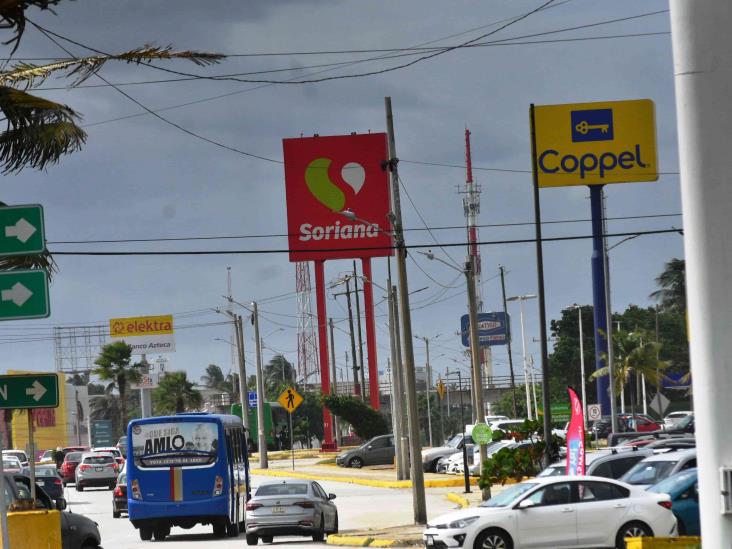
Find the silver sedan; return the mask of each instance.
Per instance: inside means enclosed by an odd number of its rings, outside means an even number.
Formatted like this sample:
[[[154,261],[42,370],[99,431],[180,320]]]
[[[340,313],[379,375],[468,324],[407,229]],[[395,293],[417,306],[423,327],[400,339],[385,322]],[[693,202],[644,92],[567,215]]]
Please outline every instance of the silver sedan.
[[[336,505],[331,501],[336,498],[335,494],[327,494],[316,481],[285,480],[276,482],[270,482],[260,485],[246,506],[246,541],[248,545],[256,545],[260,538],[266,543],[272,543],[274,536],[288,536],[293,535],[312,536],[313,541],[323,541],[325,534],[338,533],[338,515]]]

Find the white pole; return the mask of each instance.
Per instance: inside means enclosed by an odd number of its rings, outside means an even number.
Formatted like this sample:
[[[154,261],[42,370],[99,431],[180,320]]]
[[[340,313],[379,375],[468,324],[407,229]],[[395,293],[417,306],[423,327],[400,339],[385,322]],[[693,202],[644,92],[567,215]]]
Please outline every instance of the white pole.
[[[533,417],[531,406],[531,400],[527,365],[526,348],[524,324],[524,301],[523,296],[518,298],[520,309],[520,320],[522,344],[522,355],[524,374],[526,399],[527,405],[527,418],[531,420]]]
[[[584,353],[583,336],[582,313],[581,307],[578,306],[579,331],[580,345],[580,357],[581,379],[581,393],[583,414],[584,426],[584,430],[587,431],[587,413],[586,390],[585,370]]]
[[[646,385],[646,378],[644,374],[641,375],[642,387],[643,412],[644,415],[647,415],[647,406]]]
[[[10,549],[9,534],[7,516],[7,509],[4,495],[5,483],[6,481],[4,476],[3,461],[0,457],[0,494],[3,497],[0,497],[0,528],[2,531],[2,549]],[[0,456],[2,455],[3,444],[2,435],[0,435]]]
[[[706,546],[724,548],[732,546],[732,515],[720,513],[721,487],[720,468],[729,466],[732,453],[732,432],[729,428],[729,418],[732,411],[732,369],[725,367],[732,352],[732,340],[728,333],[732,320],[732,294],[729,290],[730,266],[732,262],[732,247],[729,240],[730,210],[732,203],[732,188],[729,181],[732,170],[732,156],[729,152],[729,129],[732,125],[732,110],[729,105],[732,94],[732,4],[727,0],[670,0],[678,128],[681,189],[684,223],[684,239],[686,263],[686,286],[691,368],[694,385],[694,403],[698,464],[701,531]]]
[[[621,402],[621,413],[625,414],[625,387],[624,382],[621,388],[621,392],[620,396]],[[612,379],[611,382],[612,384]]]

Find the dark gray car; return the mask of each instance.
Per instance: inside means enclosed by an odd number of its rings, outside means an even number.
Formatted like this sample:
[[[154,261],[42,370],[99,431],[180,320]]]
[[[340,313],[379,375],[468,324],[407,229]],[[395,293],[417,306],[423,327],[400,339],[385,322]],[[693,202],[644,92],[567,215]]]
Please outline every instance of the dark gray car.
[[[393,464],[395,457],[395,448],[393,435],[381,435],[373,438],[357,448],[352,450],[349,450],[337,456],[336,461],[337,465],[341,466],[359,468],[366,465],[372,465]]]

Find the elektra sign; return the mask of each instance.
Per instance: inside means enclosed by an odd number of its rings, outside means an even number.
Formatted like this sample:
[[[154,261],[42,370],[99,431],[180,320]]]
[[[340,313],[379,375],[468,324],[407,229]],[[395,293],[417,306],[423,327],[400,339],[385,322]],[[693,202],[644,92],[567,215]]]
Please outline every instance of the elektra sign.
[[[655,109],[652,101],[646,99],[623,101],[539,106],[535,108],[536,160],[540,188],[578,185],[600,185],[612,183],[654,181],[658,179],[655,127]]]
[[[287,139],[283,139],[290,260],[296,261],[375,257],[392,255],[389,218],[389,175],[384,163],[388,159],[386,133]],[[340,212],[351,211],[356,219],[347,218]]]

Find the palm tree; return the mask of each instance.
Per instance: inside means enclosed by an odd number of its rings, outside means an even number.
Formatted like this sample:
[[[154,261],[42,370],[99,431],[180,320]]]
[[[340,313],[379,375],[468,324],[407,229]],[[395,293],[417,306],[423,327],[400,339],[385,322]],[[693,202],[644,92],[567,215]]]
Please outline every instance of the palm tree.
[[[189,410],[195,410],[200,408],[202,404],[202,397],[200,392],[194,388],[194,384],[187,380],[187,376],[186,372],[171,372],[160,378],[159,385],[153,392],[153,399],[155,403],[155,409],[158,414],[166,414],[179,413]]]
[[[660,289],[652,293],[650,297],[659,301],[662,309],[666,311],[684,313],[686,309],[685,266],[685,260],[675,258],[666,263],[664,271],[656,278],[656,282],[660,287]]]
[[[613,332],[613,340],[615,353],[614,362],[614,387],[616,395],[620,393],[633,374],[643,376],[659,388],[665,377],[662,372],[669,366],[669,362],[659,360],[660,344],[653,341],[650,336],[640,331],[630,332],[621,330]],[[609,375],[609,367],[606,366],[595,371],[589,378],[593,379]]]
[[[205,374],[201,376],[201,380],[202,384],[209,388],[221,388],[225,382],[225,378],[223,373],[221,369],[218,365],[210,364],[206,367]]]
[[[123,432],[122,429],[123,422],[121,418],[121,402],[119,396],[113,392],[113,388],[114,384],[109,384],[105,390],[104,394],[92,397],[89,403],[90,407],[89,416],[91,420],[111,420],[112,424],[113,432],[118,435]]]
[[[128,420],[127,393],[128,384],[139,381],[141,376],[141,363],[131,364],[132,347],[123,341],[116,341],[102,347],[100,354],[94,362],[98,367],[91,372],[103,380],[112,382],[108,385],[108,390],[116,388],[119,394],[119,402],[121,426],[126,429]]]

